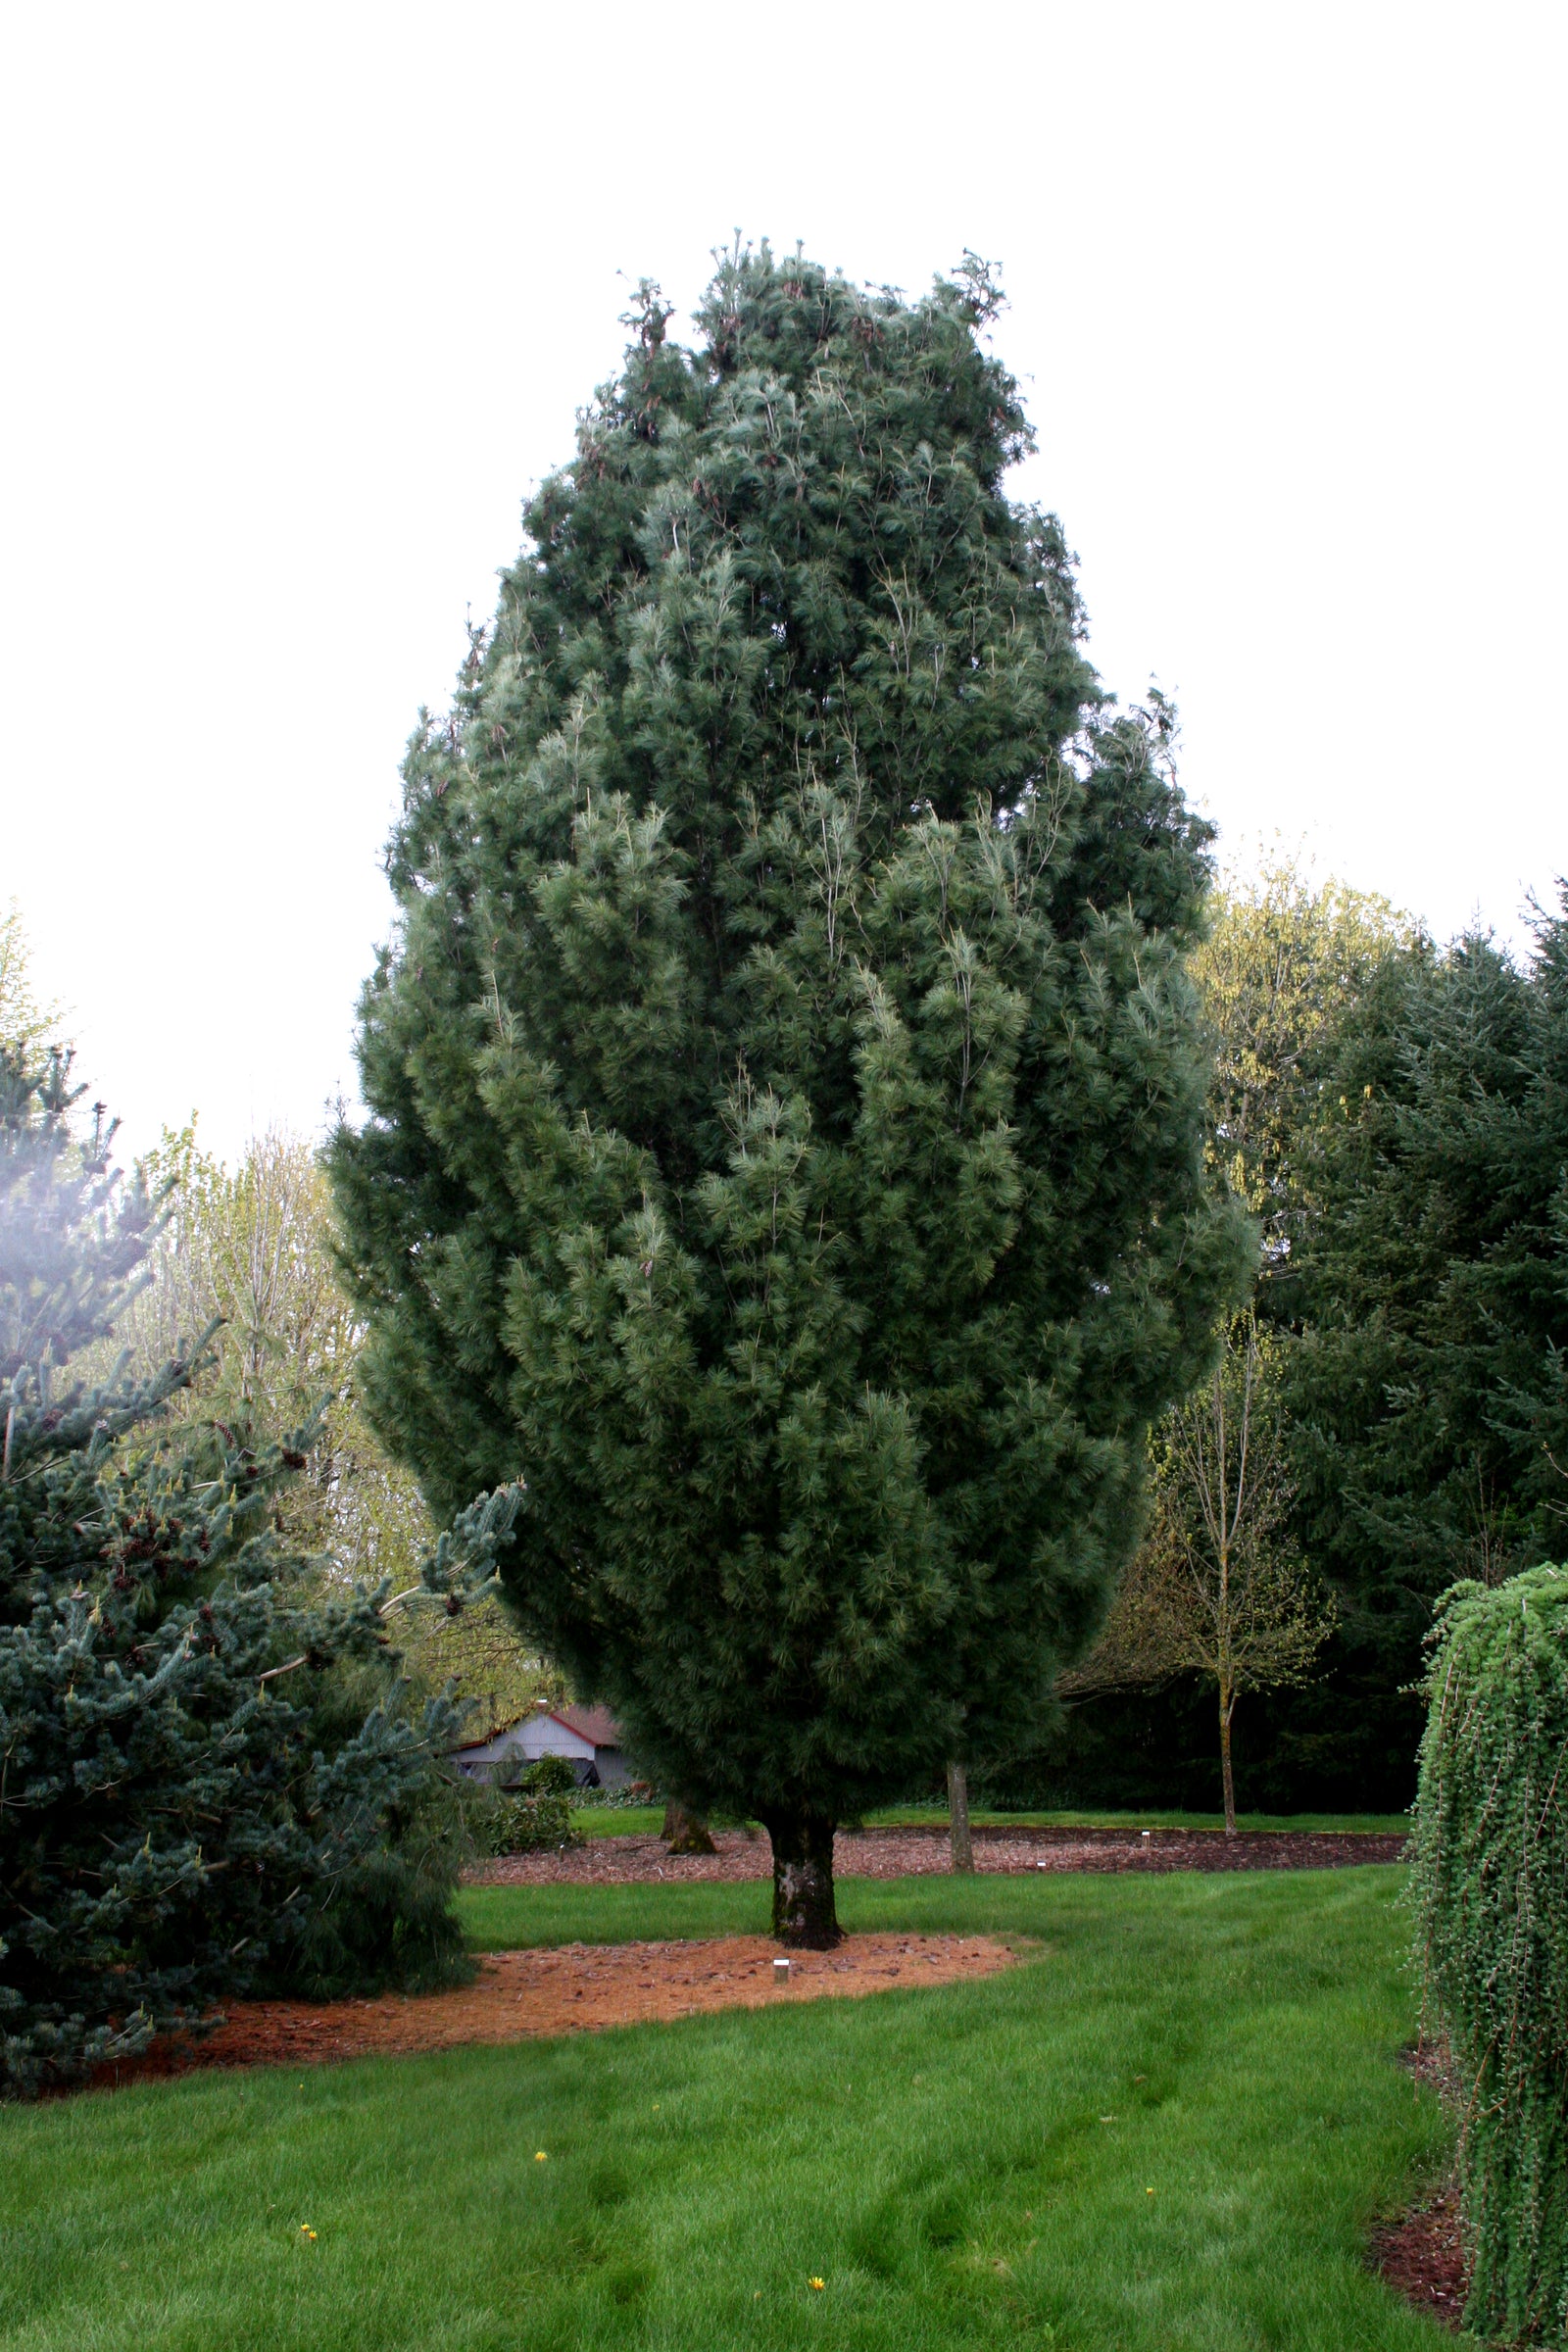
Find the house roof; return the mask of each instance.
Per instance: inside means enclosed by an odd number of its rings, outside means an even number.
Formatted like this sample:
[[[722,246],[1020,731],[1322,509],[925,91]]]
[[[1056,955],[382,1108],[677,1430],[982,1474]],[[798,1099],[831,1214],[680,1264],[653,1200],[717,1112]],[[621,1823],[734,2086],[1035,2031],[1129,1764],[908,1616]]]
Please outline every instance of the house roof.
[[[586,1706],[569,1706],[556,1711],[556,1720],[599,1747],[619,1749],[623,1743],[620,1728],[607,1708],[598,1704]]]
[[[620,1729],[606,1707],[596,1705],[557,1709],[533,1708],[513,1716],[506,1722],[495,1727],[484,1739],[466,1740],[453,1752],[461,1756],[490,1745],[520,1726],[541,1716],[555,1723],[595,1747],[619,1748],[622,1742]]]

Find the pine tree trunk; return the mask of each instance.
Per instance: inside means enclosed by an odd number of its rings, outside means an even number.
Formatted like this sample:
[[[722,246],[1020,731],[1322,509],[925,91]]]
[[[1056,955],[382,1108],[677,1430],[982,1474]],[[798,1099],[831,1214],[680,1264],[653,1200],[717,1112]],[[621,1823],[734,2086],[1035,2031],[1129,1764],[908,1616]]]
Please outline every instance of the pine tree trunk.
[[[955,1873],[972,1873],[974,1865],[969,1815],[966,1768],[959,1762],[950,1762],[948,1768],[952,1868]]]
[[[1227,1694],[1222,1688],[1220,1709],[1223,1803],[1225,1816],[1225,1833],[1228,1838],[1237,1836],[1231,1743],[1231,1721],[1234,1708],[1234,1693]]]
[[[785,1944],[807,1949],[829,1949],[843,1938],[836,1915],[833,1870],[834,1824],[821,1815],[793,1808],[762,1812],[761,1818],[772,1841],[774,1881],[772,1934]]]
[[[671,1854],[713,1854],[717,1850],[706,1819],[677,1800],[671,1799],[666,1804],[661,1835]]]

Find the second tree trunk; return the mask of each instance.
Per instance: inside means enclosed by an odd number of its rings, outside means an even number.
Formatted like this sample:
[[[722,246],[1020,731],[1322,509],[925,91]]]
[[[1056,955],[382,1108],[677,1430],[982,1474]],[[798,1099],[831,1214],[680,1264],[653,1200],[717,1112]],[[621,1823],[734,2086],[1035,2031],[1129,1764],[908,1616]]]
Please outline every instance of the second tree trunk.
[[[1226,1837],[1237,1835],[1231,1742],[1231,1725],[1235,1702],[1235,1693],[1222,1688],[1220,1706],[1221,1751],[1222,1761],[1222,1789]]]
[[[672,1799],[667,1802],[661,1834],[662,1838],[672,1854],[714,1854],[716,1848],[706,1819],[677,1800]]]
[[[974,1867],[965,1765],[951,1761],[948,1767],[952,1867],[956,1873],[973,1872]]]

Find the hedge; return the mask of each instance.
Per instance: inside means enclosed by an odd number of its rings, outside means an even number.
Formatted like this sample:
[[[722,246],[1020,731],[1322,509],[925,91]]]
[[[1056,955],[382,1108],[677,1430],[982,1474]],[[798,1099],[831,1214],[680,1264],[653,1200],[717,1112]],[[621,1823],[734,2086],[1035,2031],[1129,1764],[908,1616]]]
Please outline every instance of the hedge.
[[[1460,2161],[1463,2206],[1476,2259],[1466,2324],[1488,2337],[1521,2342],[1547,2332],[1560,2341],[1568,2312],[1568,1568],[1543,1565],[1494,1588],[1460,1583],[1440,1605],[1427,1683],[1428,1720],[1421,1750],[1412,1860],[1421,1963],[1429,2014],[1448,2043],[1461,2104]]]

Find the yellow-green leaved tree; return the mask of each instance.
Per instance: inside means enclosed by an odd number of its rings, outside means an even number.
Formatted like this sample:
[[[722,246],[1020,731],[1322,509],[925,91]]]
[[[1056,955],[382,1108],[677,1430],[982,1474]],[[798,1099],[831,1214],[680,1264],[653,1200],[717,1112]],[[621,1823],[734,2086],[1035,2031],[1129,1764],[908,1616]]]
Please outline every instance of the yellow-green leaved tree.
[[[194,1124],[166,1137],[147,1164],[151,1189],[170,1188],[168,1221],[155,1247],[153,1281],[132,1306],[122,1333],[138,1362],[161,1363],[217,1321],[209,1367],[170,1407],[180,1417],[219,1421],[280,1444],[301,1433],[305,1468],[277,1501],[283,1531],[300,1549],[318,1556],[326,1580],[390,1580],[395,1592],[414,1586],[435,1531],[413,1476],[386,1453],[365,1417],[357,1378],[364,1326],[337,1279],[328,1191],[316,1152],[300,1135],[275,1127],[253,1139],[232,1169],[200,1148]],[[413,1672],[435,1689],[452,1683],[472,1707],[467,1734],[478,1739],[565,1689],[557,1670],[519,1640],[495,1597],[470,1602],[456,1616],[409,1607],[388,1621]]]
[[[1189,959],[1215,1048],[1210,1148],[1236,1194],[1260,1222],[1265,1269],[1288,1255],[1293,1229],[1309,1206],[1297,1144],[1318,1108],[1316,1050],[1363,991],[1380,961],[1415,937],[1416,926],[1386,900],[1331,879],[1317,884],[1302,858],[1281,851],[1246,875],[1232,871],[1222,882],[1209,934]]]

